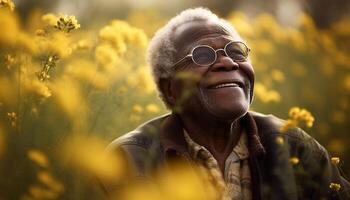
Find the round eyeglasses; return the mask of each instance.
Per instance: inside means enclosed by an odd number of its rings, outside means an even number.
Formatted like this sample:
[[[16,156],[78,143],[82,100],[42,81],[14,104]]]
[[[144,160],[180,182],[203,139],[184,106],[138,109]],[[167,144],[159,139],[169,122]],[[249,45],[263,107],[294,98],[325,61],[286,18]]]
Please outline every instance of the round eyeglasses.
[[[225,55],[232,59],[233,61],[238,62],[246,61],[248,57],[250,50],[247,46],[247,45],[242,42],[238,41],[232,41],[228,43],[227,43],[223,49],[214,49],[210,46],[206,45],[199,45],[193,48],[190,54],[187,55],[174,64],[173,67],[174,68],[180,63],[184,60],[190,57],[191,57],[193,62],[198,65],[201,66],[209,66],[215,63],[218,57],[217,54],[218,51],[224,51]]]

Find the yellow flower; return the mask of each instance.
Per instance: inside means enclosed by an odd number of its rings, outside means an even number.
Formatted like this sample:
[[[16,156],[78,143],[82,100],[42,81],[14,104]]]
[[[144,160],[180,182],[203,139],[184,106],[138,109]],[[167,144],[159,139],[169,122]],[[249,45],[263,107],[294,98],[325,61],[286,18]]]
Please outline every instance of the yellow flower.
[[[290,160],[289,160],[292,165],[297,165],[299,162],[299,158],[295,157],[291,157]]]
[[[283,82],[285,80],[284,73],[282,71],[275,69],[273,71],[272,69],[271,75],[272,79],[278,82]]]
[[[284,140],[283,137],[279,136],[277,137],[276,138],[276,143],[280,145],[283,145],[284,144]]]
[[[58,20],[58,16],[54,15],[56,14],[49,13],[44,15],[43,14],[42,18],[41,18],[44,23],[49,26],[53,26],[52,27],[56,25]]]
[[[95,64],[85,59],[76,59],[66,66],[65,70],[65,74],[70,76],[75,79],[86,81],[97,89],[101,89],[102,90],[107,88],[109,84],[109,80],[107,76],[103,73],[97,70]]]
[[[41,167],[46,168],[48,167],[49,163],[49,162],[45,154],[39,150],[35,149],[32,149],[27,152],[27,154],[28,158]]]
[[[9,11],[5,10],[0,10],[0,23],[1,27],[0,42],[0,46],[3,47],[6,45],[13,45],[15,44],[17,40],[17,36],[20,31],[17,16],[13,13]]]
[[[55,81],[50,84],[50,88],[52,88],[53,94],[53,98],[55,99],[58,104],[74,122],[78,122],[83,121],[82,119],[86,115],[87,107],[86,102],[81,93],[80,87],[79,86],[76,81],[73,80],[68,77],[65,76],[60,79],[55,80]]]
[[[56,192],[48,190],[44,187],[37,185],[33,185],[35,186],[30,186],[29,189],[30,197],[28,197],[26,198],[33,199],[56,199],[58,195]]]
[[[95,54],[96,61],[106,70],[110,70],[117,62],[119,58],[118,54],[117,53],[113,47],[112,49],[112,46],[108,44],[101,44],[96,47]]]
[[[42,97],[47,98],[51,96],[52,95],[51,91],[44,82],[42,82],[37,79],[28,79],[30,80],[25,80],[24,84],[25,92],[32,93],[36,94]]]
[[[332,164],[337,166],[340,162],[340,158],[338,157],[333,157],[332,156],[331,161]]]
[[[137,105],[134,105],[132,109],[134,111],[132,112],[138,113],[142,113],[143,111],[143,107],[141,105],[135,104]]]
[[[330,183],[329,188],[335,191],[339,191],[341,189],[341,185],[337,183]]]
[[[15,5],[12,0],[0,0],[0,9],[1,7],[5,7],[9,8],[10,11],[13,11],[15,7]]]
[[[80,25],[74,16],[63,15],[61,14],[58,18],[58,19],[54,27],[55,28],[57,29],[65,32],[68,33],[73,30],[81,28],[80,27]]]
[[[283,133],[287,131],[292,128],[297,127],[300,121],[304,121],[307,127],[312,127],[314,121],[314,117],[312,116],[310,112],[305,109],[302,109],[298,107],[292,107],[289,111],[289,115],[290,119],[287,120],[284,125],[280,128],[280,132]]]
[[[64,191],[64,187],[61,183],[51,176],[51,174],[46,171],[42,171],[37,174],[37,176],[38,180],[44,184],[52,191],[58,193],[60,193]]]
[[[228,21],[232,23],[232,24],[236,29],[242,36],[249,36],[253,35],[254,31],[251,25],[248,20],[247,16],[242,12],[232,12],[227,19]]]
[[[260,100],[264,103],[276,102],[280,102],[281,98],[280,94],[277,91],[273,90],[269,90],[261,83],[257,82],[255,85],[255,94],[259,99]]]
[[[118,20],[113,20],[110,24],[110,25],[104,27],[100,30],[99,35],[100,39],[104,42],[110,43],[115,50],[119,55],[125,53],[127,49],[127,43],[131,43],[139,46],[140,47],[146,47],[148,40],[146,34],[141,30],[131,26],[129,24],[124,21]]]
[[[160,110],[158,106],[154,104],[148,104],[146,107],[146,111],[149,113],[156,114],[154,113],[159,113],[160,111]]]
[[[5,64],[7,69],[11,69],[12,66],[15,62],[15,60],[13,56],[9,54],[8,53],[5,57]]]
[[[85,173],[91,176],[91,175],[96,176],[100,178],[104,181],[117,181],[125,175],[127,171],[126,166],[124,166],[125,163],[122,159],[121,155],[116,152],[112,152],[108,153],[105,149],[107,143],[98,138],[92,137],[88,137],[81,135],[77,135],[69,138],[63,143],[62,159],[65,160],[69,167],[81,173]]]
[[[42,53],[45,54],[49,53],[53,55],[57,55],[60,58],[65,58],[72,54],[71,39],[65,34],[61,32],[56,32],[52,34],[47,38],[43,39],[42,38],[38,38],[38,44]]]
[[[17,114],[14,112],[9,112],[11,113],[7,113],[7,115],[11,123],[12,128],[13,127],[16,127],[17,123],[17,118],[18,120]]]

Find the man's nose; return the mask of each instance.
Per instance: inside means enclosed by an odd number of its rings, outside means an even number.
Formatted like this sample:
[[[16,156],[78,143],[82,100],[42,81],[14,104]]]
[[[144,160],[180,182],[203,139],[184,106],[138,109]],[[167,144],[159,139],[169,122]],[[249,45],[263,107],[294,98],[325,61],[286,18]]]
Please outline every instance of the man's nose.
[[[238,63],[234,62],[231,58],[225,55],[220,52],[218,52],[217,57],[218,55],[217,61],[210,67],[212,71],[226,71],[237,70],[239,67]]]

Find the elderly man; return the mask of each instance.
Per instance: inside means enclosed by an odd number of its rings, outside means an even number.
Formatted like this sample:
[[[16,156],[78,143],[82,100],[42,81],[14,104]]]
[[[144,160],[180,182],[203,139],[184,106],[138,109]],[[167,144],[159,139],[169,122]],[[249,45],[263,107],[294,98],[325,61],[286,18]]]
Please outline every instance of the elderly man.
[[[166,25],[157,32],[151,42],[148,50],[150,63],[160,96],[166,105],[172,112],[144,124],[112,142],[108,149],[112,151],[118,149],[123,151],[134,170],[134,177],[151,177],[154,171],[167,163],[171,159],[179,157],[200,165],[212,172],[213,179],[224,184],[224,199],[350,199],[349,190],[349,183],[340,175],[336,166],[332,164],[326,150],[311,137],[299,128],[292,129],[283,134],[278,132],[284,122],[272,115],[266,115],[248,111],[253,98],[254,80],[254,71],[248,57],[250,49],[231,25],[205,8],[187,9],[170,20]],[[291,157],[299,157],[298,170],[289,162]]]

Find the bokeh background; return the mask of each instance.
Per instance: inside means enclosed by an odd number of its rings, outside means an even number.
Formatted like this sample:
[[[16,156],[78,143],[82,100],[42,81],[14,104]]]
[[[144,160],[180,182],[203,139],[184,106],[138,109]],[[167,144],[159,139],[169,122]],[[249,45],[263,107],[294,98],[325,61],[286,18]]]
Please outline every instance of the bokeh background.
[[[168,112],[158,98],[145,58],[147,45],[154,32],[180,11],[190,7],[205,6],[234,25],[252,50],[250,57],[256,72],[255,98],[251,110],[274,115],[288,120],[290,108],[299,107],[308,110],[315,119],[312,128],[300,122],[301,127],[327,148],[331,156],[340,158],[339,167],[350,177],[350,118],[349,114],[350,104],[350,2],[346,0],[280,0],[262,1],[222,0],[218,1],[200,0],[171,0],[167,1],[155,0],[54,0],[0,0],[0,190],[0,199],[100,199],[100,192],[91,173],[109,179],[123,176],[123,167],[111,158],[106,159],[103,154],[105,146],[115,138],[133,129],[146,120]],[[125,198],[130,199],[146,196],[141,195]]]

